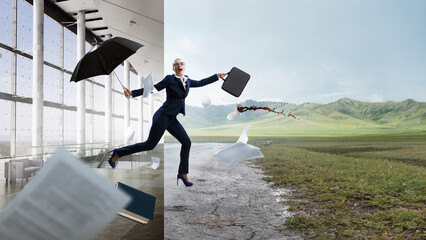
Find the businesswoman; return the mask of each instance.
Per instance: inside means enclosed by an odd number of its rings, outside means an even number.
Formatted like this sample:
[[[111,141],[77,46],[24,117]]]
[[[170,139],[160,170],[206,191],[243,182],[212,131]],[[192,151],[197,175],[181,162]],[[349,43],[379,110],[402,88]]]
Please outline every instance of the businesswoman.
[[[189,157],[191,142],[185,130],[176,117],[180,113],[185,114],[185,99],[188,94],[191,87],[201,87],[217,81],[219,78],[223,78],[228,74],[224,73],[219,73],[198,81],[190,79],[188,76],[184,75],[186,68],[185,64],[181,58],[176,58],[172,64],[175,74],[168,75],[161,81],[153,86],[159,91],[166,89],[166,100],[163,105],[159,108],[153,116],[152,124],[147,141],[127,146],[113,150],[109,163],[114,169],[118,159],[124,156],[143,151],[152,150],[157,144],[166,130],[182,144],[180,154],[180,162],[177,177],[177,182],[180,178],[187,187],[194,185],[189,181],[187,176],[188,172]],[[124,93],[126,97],[135,97],[143,95],[143,88],[131,91],[125,89]]]

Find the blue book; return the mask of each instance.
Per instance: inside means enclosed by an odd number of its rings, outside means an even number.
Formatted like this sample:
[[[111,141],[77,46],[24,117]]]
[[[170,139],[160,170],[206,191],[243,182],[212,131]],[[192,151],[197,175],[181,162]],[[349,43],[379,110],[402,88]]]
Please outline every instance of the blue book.
[[[117,182],[116,187],[120,189],[132,197],[132,199],[129,204],[126,205],[123,210],[121,210],[118,214],[122,216],[143,224],[147,224],[148,220],[153,220],[156,197],[131,187],[120,182]]]

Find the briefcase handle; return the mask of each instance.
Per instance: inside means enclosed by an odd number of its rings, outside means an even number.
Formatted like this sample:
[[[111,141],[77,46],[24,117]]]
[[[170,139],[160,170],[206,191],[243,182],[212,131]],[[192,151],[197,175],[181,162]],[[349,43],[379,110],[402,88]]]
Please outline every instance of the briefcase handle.
[[[227,76],[226,78],[220,78],[224,81],[226,81],[227,77],[228,78],[230,71],[229,73],[228,71]]]

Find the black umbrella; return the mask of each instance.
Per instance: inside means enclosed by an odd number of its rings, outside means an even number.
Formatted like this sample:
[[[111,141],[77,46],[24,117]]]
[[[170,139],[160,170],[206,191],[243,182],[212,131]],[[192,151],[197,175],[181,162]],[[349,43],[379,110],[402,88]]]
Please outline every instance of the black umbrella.
[[[108,75],[120,64],[144,45],[138,43],[124,38],[119,37],[115,37],[101,43],[95,47],[89,52],[79,61],[74,70],[70,81],[78,82],[79,81],[91,77],[101,75]]]

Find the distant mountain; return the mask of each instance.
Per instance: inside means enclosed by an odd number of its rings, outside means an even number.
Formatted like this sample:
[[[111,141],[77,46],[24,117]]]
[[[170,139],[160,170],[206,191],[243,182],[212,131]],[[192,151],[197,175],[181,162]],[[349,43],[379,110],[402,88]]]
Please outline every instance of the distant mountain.
[[[252,123],[250,133],[257,135],[285,135],[350,134],[359,133],[384,132],[426,131],[426,103],[409,99],[399,102],[392,101],[376,103],[357,101],[348,98],[344,98],[328,104],[308,103],[298,105],[281,102],[258,102],[251,99],[240,104],[247,107],[254,106],[268,107],[277,111],[283,110],[294,114],[297,118],[286,117],[263,110],[249,111],[240,114],[238,118],[232,121],[227,120],[227,115],[235,109],[237,105],[212,105],[206,108],[186,106],[187,116],[178,116],[179,120],[191,134],[202,135],[234,135],[239,133],[246,124]]]

